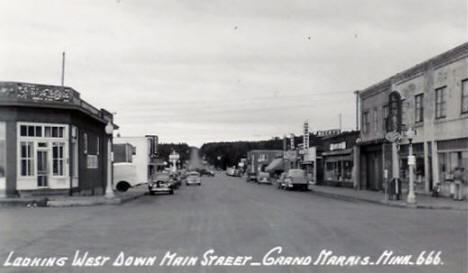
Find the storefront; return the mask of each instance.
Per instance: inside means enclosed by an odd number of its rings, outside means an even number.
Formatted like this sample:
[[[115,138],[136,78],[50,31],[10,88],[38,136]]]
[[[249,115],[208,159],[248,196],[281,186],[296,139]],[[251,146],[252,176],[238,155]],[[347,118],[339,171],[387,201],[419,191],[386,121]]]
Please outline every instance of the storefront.
[[[328,185],[348,187],[353,187],[353,179],[352,175],[353,169],[353,148],[344,149],[335,151],[331,151],[322,153],[322,155],[324,162],[324,182]]]
[[[441,186],[442,195],[448,196],[454,192],[453,185],[454,180],[453,177],[455,168],[460,167],[464,169],[464,181],[468,181],[468,138],[461,138],[452,140],[438,141],[437,143],[438,171],[439,179]]]
[[[0,82],[0,191],[8,196],[18,196],[60,194],[70,194],[91,195],[102,194],[105,189],[107,173],[106,163],[107,157],[106,143],[109,137],[104,130],[107,123],[112,122],[112,115],[103,109],[98,110],[81,99],[79,93],[68,87],[8,82]]]

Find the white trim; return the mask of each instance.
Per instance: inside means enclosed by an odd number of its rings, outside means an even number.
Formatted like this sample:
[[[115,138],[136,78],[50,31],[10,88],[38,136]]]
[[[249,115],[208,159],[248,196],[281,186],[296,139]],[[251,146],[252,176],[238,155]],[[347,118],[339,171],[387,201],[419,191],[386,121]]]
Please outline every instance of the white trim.
[[[69,187],[68,183],[62,185],[64,180],[68,178],[69,174],[69,159],[70,155],[69,148],[69,125],[60,123],[23,122],[18,121],[17,124],[17,190],[28,189],[57,188],[67,188]],[[33,152],[32,156],[33,160],[33,168],[34,174],[31,176],[21,176],[21,141],[33,142]],[[38,149],[47,151],[48,169],[48,186],[45,187],[37,185],[37,151]],[[53,143],[55,142],[63,143],[63,175],[53,175]],[[21,136],[21,126],[42,126],[42,137]],[[63,137],[45,137],[45,127],[63,127]],[[38,144],[43,142],[47,143],[47,147],[39,147]]]

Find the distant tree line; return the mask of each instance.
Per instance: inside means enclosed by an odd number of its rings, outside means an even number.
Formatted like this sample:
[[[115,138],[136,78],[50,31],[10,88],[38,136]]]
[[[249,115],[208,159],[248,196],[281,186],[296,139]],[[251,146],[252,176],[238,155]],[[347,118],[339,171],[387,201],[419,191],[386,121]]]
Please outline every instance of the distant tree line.
[[[247,152],[251,150],[257,149],[276,150],[274,149],[283,150],[283,140],[279,138],[274,138],[274,139],[262,141],[248,141],[226,142],[215,142],[207,143],[203,144],[199,151],[201,155],[209,164],[214,166],[218,168],[225,169],[229,167],[237,165],[240,161],[241,158],[246,158]]]

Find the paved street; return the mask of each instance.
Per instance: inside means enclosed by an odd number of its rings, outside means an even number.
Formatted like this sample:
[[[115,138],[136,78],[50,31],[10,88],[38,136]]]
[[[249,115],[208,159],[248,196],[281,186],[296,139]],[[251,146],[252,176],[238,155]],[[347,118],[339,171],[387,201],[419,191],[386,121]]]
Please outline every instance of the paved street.
[[[15,251],[15,256],[39,257],[62,256],[73,256],[76,250],[89,251],[89,255],[105,255],[114,258],[123,250],[127,256],[157,256],[159,261],[168,250],[186,256],[197,256],[203,259],[203,253],[211,248],[215,249],[215,255],[252,256],[254,261],[261,262],[265,253],[276,246],[283,246],[283,256],[311,256],[315,259],[322,249],[332,250],[335,255],[371,256],[375,261],[384,250],[392,250],[399,255],[411,254],[416,257],[421,251],[440,250],[443,265],[433,266],[357,266],[344,268],[339,266],[297,266],[183,267],[154,266],[150,267],[112,267],[111,263],[95,268],[72,267],[0,268],[1,272],[91,272],[455,272],[466,272],[467,217],[465,211],[410,209],[394,208],[364,203],[346,202],[317,196],[310,192],[288,192],[277,190],[274,186],[246,183],[244,178],[227,177],[219,172],[215,178],[203,178],[203,186],[183,187],[172,196],[146,196],[119,206],[110,206],[63,208],[4,208],[0,210],[0,267],[4,263],[10,251]]]

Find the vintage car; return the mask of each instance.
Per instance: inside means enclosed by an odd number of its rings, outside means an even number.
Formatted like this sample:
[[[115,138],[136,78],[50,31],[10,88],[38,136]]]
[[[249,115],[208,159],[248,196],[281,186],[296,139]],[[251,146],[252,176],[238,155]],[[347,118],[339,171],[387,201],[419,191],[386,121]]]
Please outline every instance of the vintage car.
[[[301,169],[290,169],[285,175],[281,182],[280,181],[281,186],[280,187],[281,189],[292,190],[292,189],[307,190],[308,186],[308,182],[305,173],[305,171]],[[281,181],[281,176],[280,179]]]
[[[168,172],[164,172],[156,174],[150,183],[148,183],[148,188],[151,195],[153,195],[156,193],[166,193],[173,194],[174,192],[175,184],[171,176]]]
[[[270,175],[268,172],[258,172],[256,179],[257,183],[262,184],[271,184],[271,180]]]
[[[247,172],[246,178],[246,182],[256,181],[257,177],[256,173],[254,172]]]
[[[201,178],[199,173],[195,171],[191,171],[193,172],[189,172],[185,182],[187,186],[190,185],[201,185]]]

